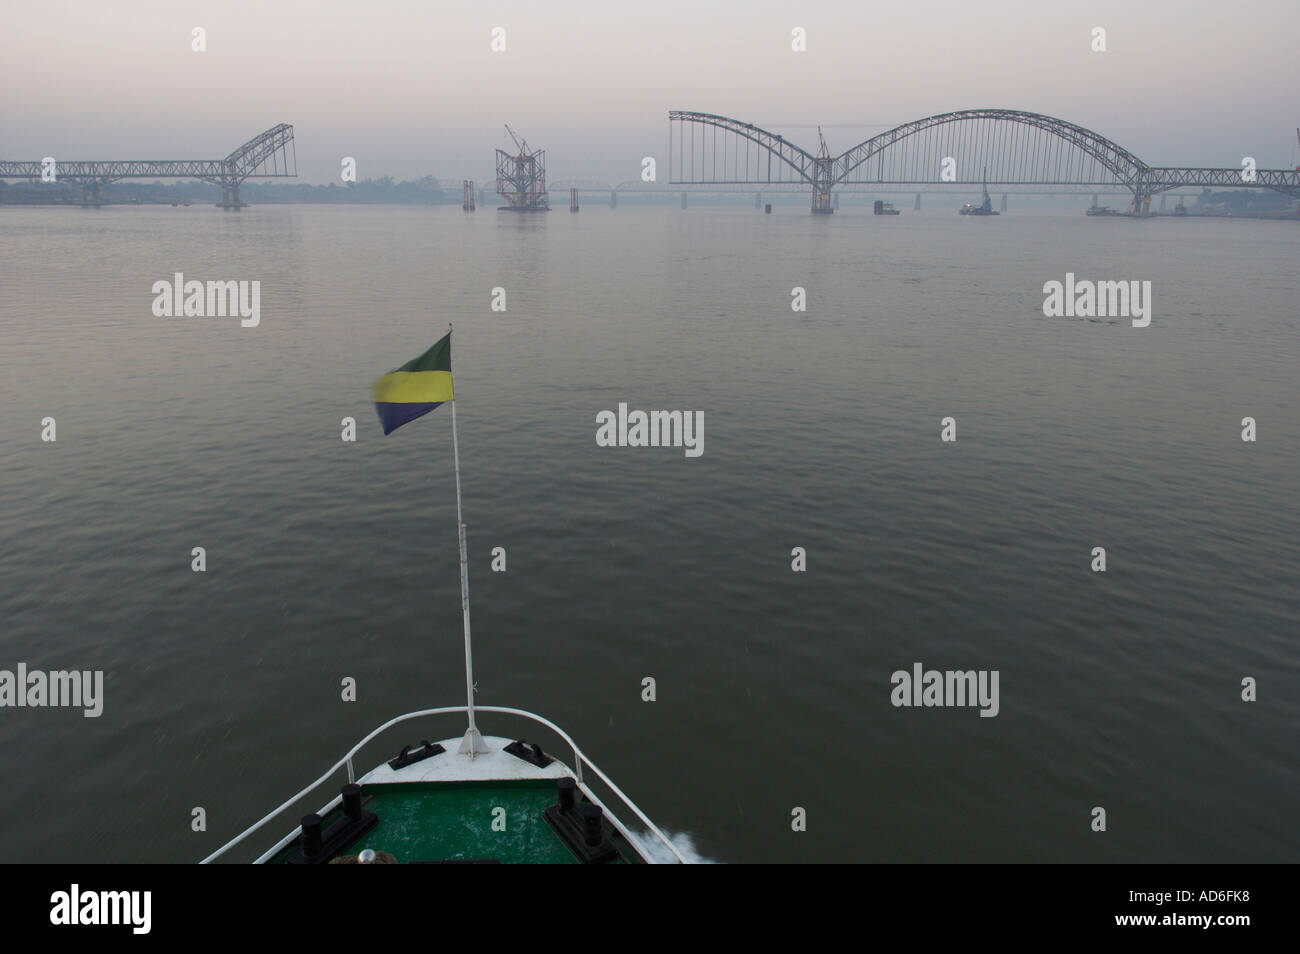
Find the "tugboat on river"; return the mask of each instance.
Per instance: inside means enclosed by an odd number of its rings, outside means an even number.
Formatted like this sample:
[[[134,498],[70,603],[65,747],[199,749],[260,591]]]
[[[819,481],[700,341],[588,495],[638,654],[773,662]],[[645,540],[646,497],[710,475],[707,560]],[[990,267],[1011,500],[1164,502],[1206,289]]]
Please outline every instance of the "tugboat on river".
[[[995,216],[1001,213],[993,210],[991,200],[986,187],[987,182],[986,169],[984,171],[983,200],[981,205],[977,206],[967,202],[959,211],[959,215],[982,216]]]

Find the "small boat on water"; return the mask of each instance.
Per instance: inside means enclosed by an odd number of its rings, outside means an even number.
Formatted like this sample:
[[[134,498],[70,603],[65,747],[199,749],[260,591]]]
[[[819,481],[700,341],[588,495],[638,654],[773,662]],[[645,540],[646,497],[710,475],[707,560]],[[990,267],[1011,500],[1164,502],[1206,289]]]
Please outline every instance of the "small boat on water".
[[[873,215],[900,215],[901,213],[890,204],[879,200],[875,200],[873,208]]]
[[[980,206],[976,206],[970,203],[966,203],[959,211],[959,215],[980,216],[995,216],[1001,214],[997,211],[993,211],[991,199],[987,191],[987,185],[986,170],[984,171],[983,200]]]
[[[1137,217],[1132,211],[1121,211],[1105,206],[1098,206],[1094,205],[1089,207],[1084,214],[1090,217]]]
[[[424,709],[397,716],[370,732],[318,778],[202,861],[215,861],[346,772],[346,783],[317,810],[301,817],[299,826],[262,845],[254,863],[302,865],[364,863],[682,863],[686,860],[674,844],[555,723],[522,709],[476,705],[472,662],[466,531],[461,515],[459,455],[451,374],[450,331],[425,353],[376,381],[371,393],[386,435],[445,403],[451,403],[466,670],[466,705]],[[397,727],[416,721],[457,716],[467,717],[465,735],[403,745],[395,755],[358,777],[354,766],[361,752]],[[482,736],[475,721],[481,712],[529,722],[528,734],[546,729],[572,758],[570,764],[523,737]],[[609,802],[603,800],[591,783],[598,783]],[[630,823],[610,809],[614,803]],[[389,737],[389,752],[398,747]]]

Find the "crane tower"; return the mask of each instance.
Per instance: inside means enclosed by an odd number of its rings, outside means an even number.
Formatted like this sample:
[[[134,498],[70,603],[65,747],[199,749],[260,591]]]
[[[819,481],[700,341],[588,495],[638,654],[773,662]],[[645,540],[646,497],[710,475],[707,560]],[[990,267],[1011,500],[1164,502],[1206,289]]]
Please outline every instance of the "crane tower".
[[[549,211],[546,181],[544,150],[529,151],[526,141],[520,139],[508,125],[504,127],[514,142],[516,150],[513,154],[501,149],[496,150],[497,191],[507,203],[501,210],[524,212],[529,211]]]

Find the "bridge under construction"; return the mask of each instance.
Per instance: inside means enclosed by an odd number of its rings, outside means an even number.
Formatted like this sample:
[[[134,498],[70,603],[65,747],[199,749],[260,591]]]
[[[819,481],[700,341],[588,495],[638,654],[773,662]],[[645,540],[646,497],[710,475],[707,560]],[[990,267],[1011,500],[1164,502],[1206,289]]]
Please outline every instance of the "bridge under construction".
[[[239,194],[240,185],[248,178],[284,178],[297,176],[293,127],[289,124],[279,124],[248,141],[222,159],[204,160],[133,160],[69,161],[48,157],[35,161],[0,161],[0,179],[25,179],[49,182],[64,181],[81,185],[83,205],[99,205],[101,185],[123,179],[163,179],[192,178],[218,185],[223,193],[219,207],[230,210],[243,208]]]
[[[761,193],[811,189],[813,212],[829,213],[838,207],[838,192],[912,192],[934,191],[989,185],[1006,194],[1091,192],[1097,194],[1131,195],[1130,215],[1147,216],[1153,196],[1184,187],[1268,189],[1300,199],[1300,169],[1258,169],[1244,156],[1241,168],[1152,166],[1116,143],[1084,127],[1042,114],[1008,109],[970,109],[940,114],[893,127],[833,157],[819,128],[815,153],[759,126],[716,114],[679,110],[669,111],[669,175],[667,184],[633,181],[613,185],[575,180],[563,183],[574,209],[577,192],[608,192],[610,207],[616,207],[618,192],[664,192],[680,186],[683,209],[688,191],[731,192],[760,187],[754,203],[761,206]],[[280,124],[253,138],[222,159],[69,161],[49,156],[36,161],[0,161],[0,178],[71,182],[82,187],[82,205],[99,205],[102,185],[122,179],[196,179],[220,186],[222,209],[241,209],[239,186],[248,178],[289,178],[297,175],[293,125]],[[496,190],[511,211],[548,211],[549,207],[544,150],[532,150],[507,126],[516,148],[496,151]],[[474,184],[465,180],[463,205],[468,212],[475,207]]]
[[[979,185],[983,177],[993,186],[1058,186],[1107,191],[1118,188],[1132,194],[1131,214],[1149,215],[1151,197],[1179,187],[1263,188],[1300,198],[1300,170],[1255,169],[1252,159],[1235,168],[1151,166],[1114,142],[1086,128],[1050,116],[1011,109],[972,109],[939,114],[895,127],[832,157],[822,137],[816,154],[753,124],[714,114],[680,110],[669,111],[670,185],[753,186],[801,185],[812,190],[812,211],[831,212],[835,188],[869,185]]]
[[[526,141],[519,138],[507,123],[505,129],[514,141],[516,151],[512,153],[501,149],[496,150],[497,193],[507,202],[499,210],[521,212],[549,211],[544,150],[530,151]]]

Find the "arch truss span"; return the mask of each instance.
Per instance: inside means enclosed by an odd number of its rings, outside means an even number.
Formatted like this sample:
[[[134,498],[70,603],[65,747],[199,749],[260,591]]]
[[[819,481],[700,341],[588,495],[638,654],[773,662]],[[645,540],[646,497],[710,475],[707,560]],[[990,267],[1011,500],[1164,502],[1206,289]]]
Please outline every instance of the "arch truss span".
[[[1300,188],[1300,170],[1258,170],[1256,178],[1245,182],[1239,169],[1154,168],[1117,143],[1085,127],[1040,113],[1000,108],[982,108],[948,112],[896,126],[832,157],[823,143],[816,155],[763,128],[716,114],[679,110],[670,111],[670,183],[684,185],[758,185],[801,184],[812,187],[815,211],[828,211],[830,189],[844,185],[955,186],[1044,186],[1121,188],[1133,194],[1133,211],[1144,215],[1153,194],[1186,185],[1269,188],[1294,195]]]
[[[674,110],[669,112],[670,184],[702,184],[813,183],[817,157],[780,136],[754,125],[714,114],[690,111]]]
[[[949,112],[906,123],[857,144],[836,159],[835,182],[934,184],[947,182],[1000,184],[1109,185],[1133,186],[1147,167],[1142,160],[1116,143],[1087,128],[1054,117],[1018,110],[987,108]]]

